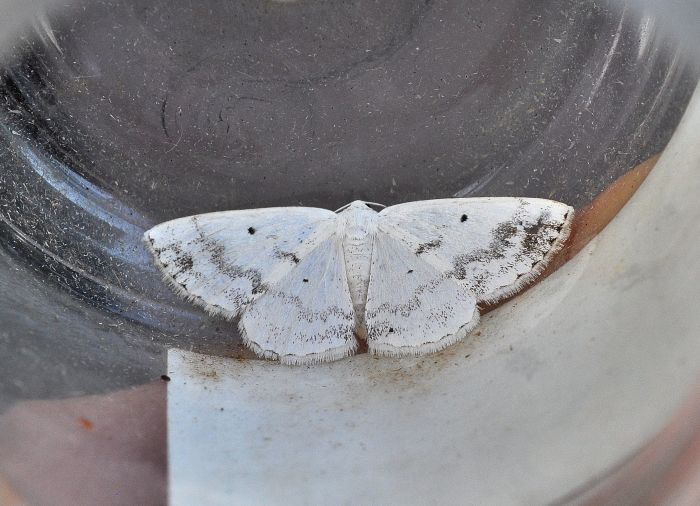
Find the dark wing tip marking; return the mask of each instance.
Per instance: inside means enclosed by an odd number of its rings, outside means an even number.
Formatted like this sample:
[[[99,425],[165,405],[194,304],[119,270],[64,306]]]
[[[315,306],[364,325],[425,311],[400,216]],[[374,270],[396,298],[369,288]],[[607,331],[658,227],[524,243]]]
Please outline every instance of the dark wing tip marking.
[[[557,224],[546,223],[551,218],[548,211],[543,212],[536,223],[527,227],[532,234],[524,238],[523,245],[528,246],[524,243],[529,240],[534,244],[533,239],[541,239],[541,229],[551,228],[557,232],[555,236],[545,241],[539,252],[543,255],[541,259],[533,262],[530,271],[518,275],[515,282],[510,285],[500,288],[487,297],[480,298],[479,302],[491,304],[516,294],[536,280],[550,263],[552,259],[566,244],[570,236],[571,226],[575,212],[570,206],[561,223]],[[524,253],[532,253],[526,249]]]

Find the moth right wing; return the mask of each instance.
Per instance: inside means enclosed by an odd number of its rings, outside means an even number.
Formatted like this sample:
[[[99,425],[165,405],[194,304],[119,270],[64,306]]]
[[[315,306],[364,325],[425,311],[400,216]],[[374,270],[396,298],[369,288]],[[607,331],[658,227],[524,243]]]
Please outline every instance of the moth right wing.
[[[153,227],[144,234],[144,238],[165,278],[177,292],[211,313],[231,318],[238,316],[245,307],[268,291],[271,285],[297,267],[312,250],[335,234],[336,214],[326,209],[298,207],[286,207],[209,213],[172,220]]]
[[[438,351],[460,340],[479,323],[479,315],[476,297],[466,285],[446,275],[440,269],[418,257],[403,241],[400,233],[394,234],[391,230],[380,231],[375,236],[365,316],[369,351],[374,354],[390,356],[421,355]]]
[[[410,202],[389,207],[380,212],[379,229],[400,236],[404,244],[419,258],[434,265],[448,276],[469,286],[480,302],[492,303],[514,294],[533,281],[566,242],[574,214],[573,208],[560,202],[537,198],[456,198]]]
[[[536,278],[567,239],[574,209],[564,204],[550,200],[519,198],[469,198],[463,199],[445,199],[411,202],[386,208],[380,212],[372,259],[366,314],[369,350],[375,353],[393,355],[416,355],[438,350],[460,339],[478,320],[477,303],[497,301],[515,293]]]

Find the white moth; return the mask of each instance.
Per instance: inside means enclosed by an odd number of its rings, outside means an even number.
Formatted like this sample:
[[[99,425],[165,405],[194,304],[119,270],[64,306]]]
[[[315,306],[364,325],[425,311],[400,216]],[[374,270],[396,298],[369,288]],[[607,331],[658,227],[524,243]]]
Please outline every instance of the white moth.
[[[239,328],[245,343],[260,356],[292,365],[332,361],[354,354],[359,344],[355,336],[366,340],[370,353],[392,356],[419,355],[438,351],[463,338],[479,321],[479,303],[492,303],[518,292],[538,275],[567,239],[574,212],[570,206],[550,200],[522,198],[456,198],[405,203],[375,211],[368,202],[355,201],[334,212],[320,208],[284,207],[209,213],[177,219],[153,227],[144,237],[166,279],[182,295],[211,313],[231,319],[240,316]]]

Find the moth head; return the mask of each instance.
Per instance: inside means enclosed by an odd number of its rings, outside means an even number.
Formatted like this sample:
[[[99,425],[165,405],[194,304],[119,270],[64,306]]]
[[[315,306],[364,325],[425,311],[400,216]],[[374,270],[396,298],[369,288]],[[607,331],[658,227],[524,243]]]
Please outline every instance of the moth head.
[[[356,200],[342,207],[334,212],[339,213],[351,210],[356,211],[364,211],[371,210],[377,212],[386,206],[376,203],[359,200]]]

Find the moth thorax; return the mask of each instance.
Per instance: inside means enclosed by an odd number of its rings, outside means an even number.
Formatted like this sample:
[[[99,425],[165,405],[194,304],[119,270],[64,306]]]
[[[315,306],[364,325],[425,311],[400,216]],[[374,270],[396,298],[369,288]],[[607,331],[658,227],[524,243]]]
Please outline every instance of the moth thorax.
[[[377,223],[377,213],[367,207],[363,208],[351,208],[344,212],[345,224],[343,247],[344,251],[346,270],[350,292],[356,316],[356,323],[359,330],[364,327],[364,312],[367,298],[373,246]]]

